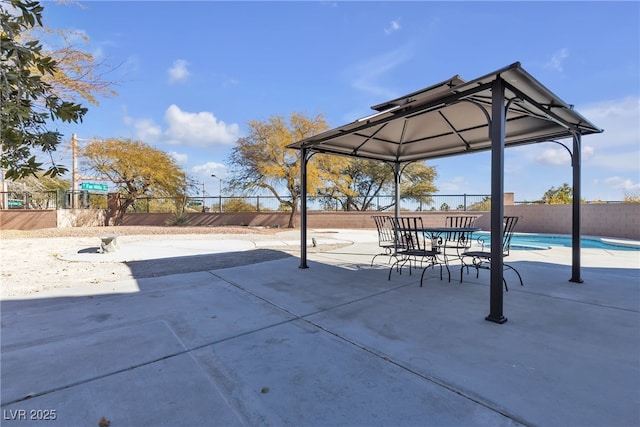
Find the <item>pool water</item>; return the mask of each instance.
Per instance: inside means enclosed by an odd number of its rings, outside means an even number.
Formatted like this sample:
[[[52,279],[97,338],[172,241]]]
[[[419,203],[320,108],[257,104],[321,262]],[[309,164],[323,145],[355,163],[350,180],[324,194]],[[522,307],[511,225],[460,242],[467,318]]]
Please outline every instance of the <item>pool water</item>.
[[[511,249],[516,250],[547,249],[551,247],[572,247],[572,237],[568,235],[540,234],[513,233],[511,245]],[[581,248],[591,249],[589,248],[630,251],[640,251],[640,242],[623,240],[624,239],[615,239],[581,236]],[[473,235],[484,238],[482,239],[489,240],[489,232],[480,232]]]

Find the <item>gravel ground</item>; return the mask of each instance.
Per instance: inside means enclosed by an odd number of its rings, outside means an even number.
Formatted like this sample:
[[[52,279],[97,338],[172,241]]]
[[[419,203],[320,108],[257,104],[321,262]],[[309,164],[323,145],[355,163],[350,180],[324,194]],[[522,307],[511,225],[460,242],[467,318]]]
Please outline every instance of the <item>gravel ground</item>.
[[[240,256],[222,253],[170,260],[162,259],[145,262],[144,268],[132,268],[132,263],[116,262],[88,262],[68,261],[60,258],[60,254],[76,253],[83,249],[100,246],[98,236],[111,233],[119,234],[120,246],[131,242],[166,239],[166,235],[172,235],[172,240],[227,239],[252,241],[291,240],[299,236],[298,231],[289,229],[241,227],[157,227],[120,226],[116,227],[89,227],[44,229],[27,231],[6,230],[0,232],[0,299],[18,298],[47,290],[93,284],[97,291],[108,291],[110,283],[133,278],[152,277],[194,271],[212,270],[266,261],[299,254],[299,246],[284,247],[276,245],[272,248],[262,245],[260,249],[246,251]],[[315,248],[309,248],[311,252],[319,252],[345,245],[320,245]]]

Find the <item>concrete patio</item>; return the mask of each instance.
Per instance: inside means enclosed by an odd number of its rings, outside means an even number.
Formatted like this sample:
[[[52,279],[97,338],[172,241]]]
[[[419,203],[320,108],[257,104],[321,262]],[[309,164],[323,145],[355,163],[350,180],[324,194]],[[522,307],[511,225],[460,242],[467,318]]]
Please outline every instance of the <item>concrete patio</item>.
[[[310,232],[309,237],[353,244],[329,251],[309,254],[309,269],[299,269],[299,259],[293,255],[266,262],[218,270],[198,271],[127,280],[102,290],[93,285],[53,291],[31,299],[2,300],[1,377],[2,425],[36,424],[36,419],[55,418],[45,425],[97,426],[103,416],[113,426],[501,426],[528,425],[551,426],[639,426],[640,418],[640,253],[585,249],[582,256],[582,284],[570,283],[570,249],[556,248],[545,251],[513,251],[508,260],[523,274],[524,288],[505,272],[511,290],[503,298],[507,323],[500,325],[483,320],[489,309],[488,271],[468,275],[458,284],[459,268],[452,269],[452,282],[440,281],[438,270],[427,271],[424,287],[419,287],[420,274],[394,273],[388,281],[386,259],[373,267],[368,264],[378,250],[375,231],[325,230]],[[187,264],[207,253],[207,247],[185,252],[184,244],[173,253],[157,246],[158,256]],[[282,245],[292,245],[298,234],[282,234]],[[217,256],[220,242],[211,242],[210,256]],[[241,257],[245,246],[226,243]]]

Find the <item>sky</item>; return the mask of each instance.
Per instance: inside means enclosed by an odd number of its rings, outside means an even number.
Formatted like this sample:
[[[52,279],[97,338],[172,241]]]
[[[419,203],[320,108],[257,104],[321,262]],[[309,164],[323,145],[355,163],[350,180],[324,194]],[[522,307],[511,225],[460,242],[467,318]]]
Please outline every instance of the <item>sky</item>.
[[[80,2],[82,6],[43,2],[46,27],[68,29],[87,36],[91,42],[75,44],[112,68],[104,78],[115,82],[118,96],[99,99],[99,106],[90,106],[82,124],[57,124],[67,141],[74,132],[80,139],[125,138],[137,139],[171,154],[193,179],[204,184],[207,195],[217,195],[230,173],[229,156],[238,138],[248,135],[247,122],[300,112],[312,117],[322,113],[332,129],[373,113],[371,106],[427,87],[457,75],[469,81],[518,61],[527,72],[605,132],[582,137],[582,197],[586,200],[620,201],[627,195],[640,195],[640,2],[429,2],[327,2],[109,1]],[[516,201],[540,200],[547,190],[573,183],[569,155],[563,147],[549,142],[505,150],[505,192],[514,192]],[[490,154],[486,152],[435,160],[426,163],[436,167],[438,194],[490,194]],[[70,152],[61,152],[61,161],[70,163]]]

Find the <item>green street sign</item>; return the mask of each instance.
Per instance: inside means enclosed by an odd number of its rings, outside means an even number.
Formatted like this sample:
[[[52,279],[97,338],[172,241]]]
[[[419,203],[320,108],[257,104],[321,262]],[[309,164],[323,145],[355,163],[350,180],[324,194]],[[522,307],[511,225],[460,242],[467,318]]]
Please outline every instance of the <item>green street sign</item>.
[[[81,182],[81,189],[84,190],[104,191],[108,191],[108,185],[104,184],[94,183],[83,182],[82,184]]]

